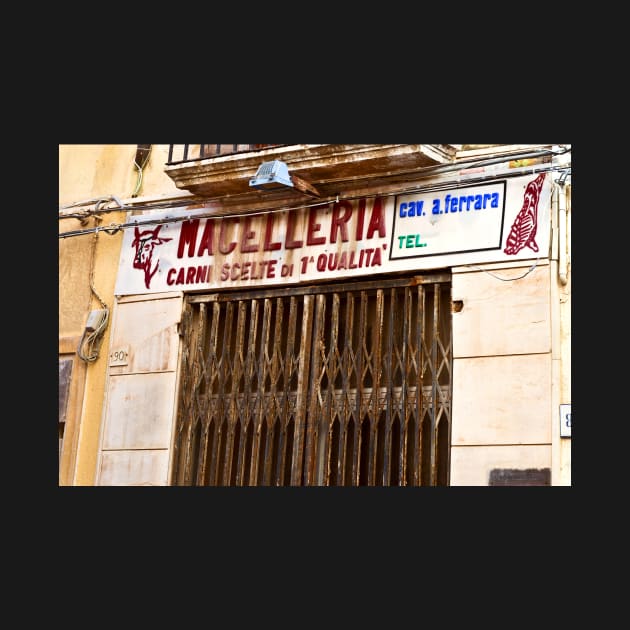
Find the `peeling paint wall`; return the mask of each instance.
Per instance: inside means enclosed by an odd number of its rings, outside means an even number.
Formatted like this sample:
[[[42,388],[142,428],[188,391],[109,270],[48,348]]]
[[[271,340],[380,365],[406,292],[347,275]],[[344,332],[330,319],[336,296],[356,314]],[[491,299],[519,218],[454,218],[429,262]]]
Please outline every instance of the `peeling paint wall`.
[[[453,415],[451,461],[451,485],[489,485],[492,469],[551,469],[551,356],[550,267],[546,260],[532,269],[525,267],[502,268],[498,266],[482,271],[469,267],[458,268],[453,275],[452,298],[462,302],[461,310],[453,314]]]
[[[172,437],[179,343],[177,328],[182,310],[182,296],[170,298],[123,302],[117,305],[112,335],[111,352],[122,358],[116,362],[123,364],[110,366],[102,435],[99,473],[96,485],[168,485],[169,451]]]

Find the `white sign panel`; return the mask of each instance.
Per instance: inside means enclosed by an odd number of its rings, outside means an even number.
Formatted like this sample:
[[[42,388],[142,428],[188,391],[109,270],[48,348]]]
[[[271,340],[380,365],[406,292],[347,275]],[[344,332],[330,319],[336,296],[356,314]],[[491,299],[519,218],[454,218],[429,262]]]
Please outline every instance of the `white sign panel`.
[[[571,437],[571,404],[560,404],[560,437]]]
[[[128,365],[129,347],[125,346],[126,347],[120,347],[113,349],[109,356],[110,360],[109,365],[113,367],[116,366],[123,366]]]
[[[392,258],[412,258],[477,251],[500,250],[502,242],[507,182],[503,181],[479,186],[463,188],[437,194],[409,195],[398,197],[394,218],[392,244]]]
[[[128,216],[127,222],[136,224],[125,228],[116,287],[116,295],[179,291],[195,292],[228,288],[292,284],[328,279],[338,279],[392,272],[416,271],[462,265],[547,257],[549,253],[551,177],[547,172],[537,175],[519,176],[435,192],[336,201],[306,208],[237,216],[211,217],[207,209],[176,208],[167,212]]]

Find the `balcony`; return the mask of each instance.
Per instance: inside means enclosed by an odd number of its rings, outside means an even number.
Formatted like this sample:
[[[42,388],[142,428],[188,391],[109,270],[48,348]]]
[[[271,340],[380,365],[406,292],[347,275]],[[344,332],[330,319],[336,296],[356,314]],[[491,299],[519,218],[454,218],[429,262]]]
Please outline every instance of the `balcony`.
[[[400,144],[341,144],[213,145],[169,145],[169,156],[165,171],[178,188],[204,198],[228,200],[233,196],[239,203],[259,200],[300,201],[310,196],[297,188],[287,188],[277,191],[260,191],[249,186],[249,180],[253,178],[261,163],[279,159],[287,164],[289,172],[314,187],[322,198],[331,197],[344,192],[395,180],[403,181],[415,177],[426,168],[454,162],[456,155],[456,145]]]
[[[208,158],[212,158],[224,155],[240,153],[247,151],[258,150],[266,147],[281,146],[285,145],[261,144],[170,144],[169,149],[167,165],[171,165],[189,162],[193,162]]]

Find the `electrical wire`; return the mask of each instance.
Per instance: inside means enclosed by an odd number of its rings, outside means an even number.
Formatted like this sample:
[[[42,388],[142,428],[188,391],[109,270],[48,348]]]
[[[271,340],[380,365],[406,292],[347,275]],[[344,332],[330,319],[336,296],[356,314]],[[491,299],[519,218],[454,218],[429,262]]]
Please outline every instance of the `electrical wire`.
[[[98,358],[101,344],[109,319],[109,309],[104,301],[96,290],[94,283],[94,270],[96,254],[96,248],[98,240],[98,232],[95,232],[93,248],[91,257],[90,278],[89,282],[91,291],[98,300],[102,307],[98,320],[91,330],[87,325],[83,333],[77,349],[78,356],[84,361],[90,363],[94,362]],[[95,217],[95,221],[101,221],[100,217]]]
[[[100,311],[100,318],[94,328],[94,330],[85,329],[79,344],[77,351],[78,356],[85,362],[92,363],[98,359],[102,339],[109,320],[109,309],[104,309]]]
[[[137,197],[137,195],[142,183],[143,170],[134,160],[134,164],[138,169],[138,176],[136,186],[131,196],[132,197]]]
[[[138,176],[136,186],[131,196],[132,198],[136,198],[141,187],[143,178],[143,170],[147,163],[151,152],[151,144],[146,145],[139,145],[134,159],[134,164],[138,170]]]
[[[88,217],[96,214],[127,209],[138,211],[164,209],[182,207],[182,200],[178,200],[128,208],[114,195],[64,205],[61,209],[68,209],[96,203],[94,209],[78,214],[64,215],[59,218],[79,218],[83,225]],[[98,358],[98,349],[109,319],[109,310],[94,288],[93,279],[93,257],[91,274],[90,287],[103,307],[103,317],[93,331],[85,330],[80,343],[78,353],[83,360],[91,362]],[[503,157],[480,160],[443,166],[427,167],[423,172],[435,171],[446,172],[456,169],[460,171],[472,168],[504,163],[516,159],[536,158],[545,155],[562,155],[571,151],[570,145],[560,151],[546,150],[517,154],[509,154]],[[59,233],[59,239],[95,233],[95,248],[99,230],[113,235],[121,230],[142,225],[152,225],[182,222],[190,219],[192,215],[181,215],[177,217],[167,217],[158,220],[150,218],[143,221],[136,221],[120,224],[112,223],[108,226],[97,226],[93,228]],[[312,203],[280,208],[276,207],[254,211],[239,213],[195,213],[195,218],[219,218],[263,215],[284,210],[304,209],[340,200],[338,193],[336,196],[317,200]],[[387,197],[418,192],[427,192],[444,190],[462,182],[449,181],[422,186],[415,186],[389,193],[379,193],[342,197],[343,200],[353,200],[362,198]],[[571,166],[547,166],[540,168],[531,168],[532,173],[540,172],[559,171],[561,175],[558,181],[563,185],[571,172]],[[538,258],[533,265],[522,275],[512,278],[503,278],[478,266],[468,265],[485,273],[500,281],[513,281],[524,278],[535,269],[538,263]],[[493,179],[521,176],[524,172],[520,172],[489,176]],[[134,195],[141,185],[142,167],[134,160],[135,164],[139,171],[139,178]],[[488,179],[488,177],[467,178],[466,183],[471,184]],[[116,201],[118,208],[103,207],[112,201]],[[195,205],[194,200],[189,200],[189,205]],[[95,221],[101,221],[100,217],[95,217]],[[405,173],[395,173],[399,177]],[[147,158],[142,162],[146,164]]]
[[[449,181],[425,186],[416,186],[387,193],[378,193],[344,196],[346,197],[332,196],[309,203],[292,206],[275,207],[238,213],[233,212],[219,213],[214,212],[204,213],[195,213],[194,217],[199,219],[206,218],[238,218],[246,216],[256,216],[269,214],[281,211],[288,211],[300,209],[305,209],[330,203],[341,200],[348,201],[381,197],[401,196],[405,194],[435,192],[451,189],[462,182]],[[104,231],[111,235],[128,228],[141,226],[183,222],[191,219],[191,214],[175,216],[160,219],[151,218],[118,224],[111,223],[107,226],[97,226],[92,228],[59,233],[59,238],[65,238],[83,235],[95,232]],[[160,205],[153,205],[146,208],[148,210],[182,208],[182,201]],[[532,173],[537,173],[570,170],[570,167],[547,166],[539,169],[532,168]],[[523,172],[502,174],[501,176],[494,175],[492,179],[501,179],[522,176]],[[489,177],[467,178],[466,183],[470,185],[487,180]],[[188,206],[198,205],[191,201]]]
[[[455,170],[463,170],[504,163],[518,159],[538,158],[551,155],[558,156],[572,152],[569,146],[557,151],[545,149],[531,152],[506,154],[502,157],[485,159],[463,160],[455,164],[441,165],[436,165],[413,171],[398,172],[378,179],[400,177],[406,175],[414,175],[418,177],[437,175]],[[95,214],[126,209],[141,212],[179,207],[183,205],[193,205],[204,202],[203,198],[195,197],[185,200],[178,200],[134,206],[126,206],[114,195],[62,206],[60,210],[89,204],[98,201],[113,200],[117,202],[119,208],[101,208],[102,203],[98,204],[95,208],[79,215],[71,214],[60,214],[59,219],[70,218],[81,218]],[[453,186],[453,182],[447,182],[442,184],[434,184],[435,187],[414,187],[386,194],[364,195],[341,198],[347,200],[379,196],[390,196],[415,192],[427,192],[436,191]],[[336,197],[332,195],[312,203],[283,208],[288,210],[306,208],[332,201]],[[552,170],[563,170],[568,167],[551,166],[544,169],[537,169],[532,166],[531,173],[542,172]],[[251,216],[279,210],[278,207],[245,213]],[[495,174],[490,176],[495,179],[523,175],[522,171],[511,174],[504,174],[499,177]],[[466,180],[470,183],[486,180],[489,176]],[[223,216],[244,216],[227,213],[223,215],[210,215],[219,218]],[[333,180],[329,183],[341,182],[345,180]],[[67,233],[74,236],[79,234]]]
[[[537,258],[529,269],[521,275],[513,278],[503,278],[483,268],[476,265],[466,265],[466,267],[473,268],[483,272],[498,280],[502,281],[507,282],[518,280],[523,278],[530,274],[538,265],[539,259]]]
[[[104,210],[100,209],[103,204],[111,201],[115,201],[119,207],[118,209],[124,209],[125,207],[118,197],[114,195],[107,196],[103,196],[87,200],[72,203],[61,206],[60,209],[61,210],[88,205],[95,203],[96,204],[95,211],[108,212],[116,209],[108,208]]]

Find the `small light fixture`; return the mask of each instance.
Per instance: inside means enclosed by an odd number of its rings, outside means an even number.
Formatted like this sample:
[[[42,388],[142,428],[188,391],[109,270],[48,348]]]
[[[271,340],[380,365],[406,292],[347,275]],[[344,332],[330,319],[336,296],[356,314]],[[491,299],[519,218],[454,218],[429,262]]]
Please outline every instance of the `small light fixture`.
[[[287,164],[279,160],[275,160],[268,162],[263,162],[259,167],[253,179],[249,180],[249,186],[265,190],[271,190],[283,187],[294,187],[289,174]]]
[[[262,190],[276,190],[284,188],[282,187],[294,188],[303,193],[313,197],[319,197],[320,193],[310,183],[295,175],[290,175],[288,171],[288,167],[285,162],[278,160],[267,162],[263,162],[259,167],[254,177],[249,180],[249,186]]]

